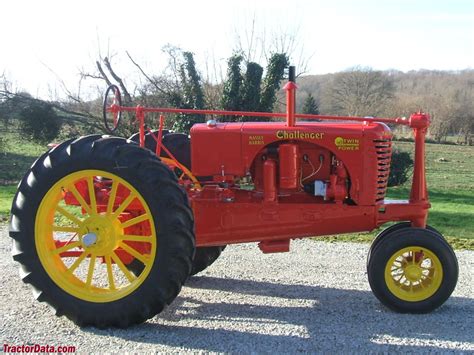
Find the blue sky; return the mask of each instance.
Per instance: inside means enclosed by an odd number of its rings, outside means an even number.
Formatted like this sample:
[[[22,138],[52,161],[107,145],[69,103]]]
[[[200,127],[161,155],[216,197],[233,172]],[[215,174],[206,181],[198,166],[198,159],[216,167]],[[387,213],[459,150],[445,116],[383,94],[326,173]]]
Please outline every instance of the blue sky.
[[[474,67],[474,0],[387,0],[282,1],[278,0],[176,1],[98,1],[86,0],[79,2],[45,0],[41,1],[16,0],[4,2],[2,6],[2,22],[3,34],[0,52],[0,75],[3,71],[17,86],[43,97],[60,92],[59,76],[73,92],[77,87],[79,70],[93,71],[95,61],[99,54],[110,54],[116,67],[129,83],[138,82],[137,73],[124,54],[127,49],[149,72],[159,73],[166,62],[160,48],[168,42],[194,52],[199,65],[205,76],[212,71],[205,68],[225,65],[225,61],[235,48],[237,35],[244,39],[254,21],[256,38],[262,38],[264,33],[267,47],[272,39],[286,33],[295,35],[297,47],[292,59],[297,64],[300,56],[308,59],[307,73],[318,74],[339,71],[358,65],[382,69],[416,70],[422,68],[430,69],[455,70]],[[260,59],[259,50],[261,46],[259,41],[253,52],[255,59]]]

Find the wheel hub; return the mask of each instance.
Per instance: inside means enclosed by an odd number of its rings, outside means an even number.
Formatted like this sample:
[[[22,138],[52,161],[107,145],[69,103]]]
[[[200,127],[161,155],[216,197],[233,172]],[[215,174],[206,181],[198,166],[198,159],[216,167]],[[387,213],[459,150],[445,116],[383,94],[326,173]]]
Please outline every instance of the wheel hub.
[[[82,242],[85,247],[89,247],[97,242],[97,235],[94,233],[88,233],[82,236]]]
[[[411,281],[411,282],[415,282],[420,280],[422,275],[422,269],[417,265],[410,265],[405,268],[404,272],[407,279]]]
[[[117,219],[113,219],[105,215],[97,215],[91,217],[84,221],[83,227],[80,234],[81,236],[81,242],[84,249],[97,255],[102,255],[109,254],[118,247],[119,235],[123,234],[123,230],[120,226],[120,221]]]

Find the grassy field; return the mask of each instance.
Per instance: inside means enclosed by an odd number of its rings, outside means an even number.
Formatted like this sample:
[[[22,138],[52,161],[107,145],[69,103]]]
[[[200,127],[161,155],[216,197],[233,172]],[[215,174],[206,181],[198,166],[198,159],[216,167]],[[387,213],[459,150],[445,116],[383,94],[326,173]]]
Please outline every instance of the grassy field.
[[[474,249],[474,147],[432,144],[427,144],[426,166],[430,200],[432,205],[429,216],[429,223],[445,235],[458,248]],[[5,139],[7,144],[5,152],[1,154],[0,171],[0,220],[6,220],[16,188],[16,184],[34,160],[48,148],[29,142],[21,141],[16,137],[8,135]],[[407,199],[409,194],[409,183],[402,186],[389,189],[388,198]],[[333,240],[370,241],[377,232],[368,234],[336,236],[329,239]],[[406,151],[412,151],[414,144],[406,142],[395,142],[396,148]]]
[[[433,226],[445,236],[454,247],[474,250],[474,147],[436,144],[426,144],[426,167],[429,195],[432,206],[429,215],[428,223]],[[330,240],[339,241],[371,241],[378,231],[371,233],[345,235],[330,237]],[[400,199],[408,199],[411,181],[411,176],[409,182],[402,186],[389,188],[387,198]],[[394,142],[395,148],[405,151],[412,152],[414,144],[406,142]]]

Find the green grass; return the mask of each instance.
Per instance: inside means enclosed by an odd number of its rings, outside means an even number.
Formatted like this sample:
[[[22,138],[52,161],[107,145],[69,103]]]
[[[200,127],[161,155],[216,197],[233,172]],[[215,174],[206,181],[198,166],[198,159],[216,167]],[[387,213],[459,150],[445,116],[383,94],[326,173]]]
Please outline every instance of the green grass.
[[[429,195],[432,206],[429,215],[428,223],[432,225],[447,237],[466,238],[474,240],[474,147],[449,145],[427,144],[426,149],[426,167]],[[388,197],[401,198],[408,195],[409,183],[404,186],[389,189]],[[405,151],[412,150],[413,144],[397,142],[396,146]]]
[[[426,166],[429,194],[432,205],[429,215],[428,223],[440,231],[458,248],[466,248],[474,250],[474,147],[436,144],[426,144]],[[5,220],[8,215],[17,184],[25,172],[38,156],[48,149],[44,146],[21,140],[17,137],[8,134],[5,138],[7,144],[5,152],[1,153],[0,170],[0,220]],[[324,238],[331,240],[358,241],[370,241],[378,231],[372,233],[343,235]],[[408,199],[411,181],[403,186],[389,189],[387,198],[402,199]],[[395,142],[395,147],[405,151],[413,151],[413,143],[405,142]]]
[[[474,250],[474,147],[437,144],[426,144],[426,168],[429,196],[432,207],[429,213],[428,223],[441,232],[456,249],[467,249]],[[371,233],[342,235],[326,237],[329,241],[341,241],[370,242],[383,227]],[[411,183],[411,179],[402,186],[390,188],[386,197],[393,199],[408,199]],[[394,142],[395,147],[401,150],[412,152],[414,144],[406,142]]]
[[[7,220],[10,209],[12,200],[16,191],[16,186],[18,182],[34,161],[43,153],[47,150],[46,146],[33,143],[22,139],[16,135],[10,134],[5,134],[2,138],[5,144],[5,150],[0,153],[0,221]]]

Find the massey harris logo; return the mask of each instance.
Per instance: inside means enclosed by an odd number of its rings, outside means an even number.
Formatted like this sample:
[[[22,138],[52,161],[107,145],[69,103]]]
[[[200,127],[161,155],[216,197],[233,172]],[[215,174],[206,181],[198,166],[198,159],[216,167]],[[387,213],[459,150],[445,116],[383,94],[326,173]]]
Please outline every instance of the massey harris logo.
[[[351,138],[349,139],[341,137],[336,137],[338,138],[335,138],[334,142],[338,150],[359,150],[359,139]]]
[[[279,139],[311,139],[318,140],[323,139],[324,133],[309,132],[299,131],[277,131],[275,136]]]

